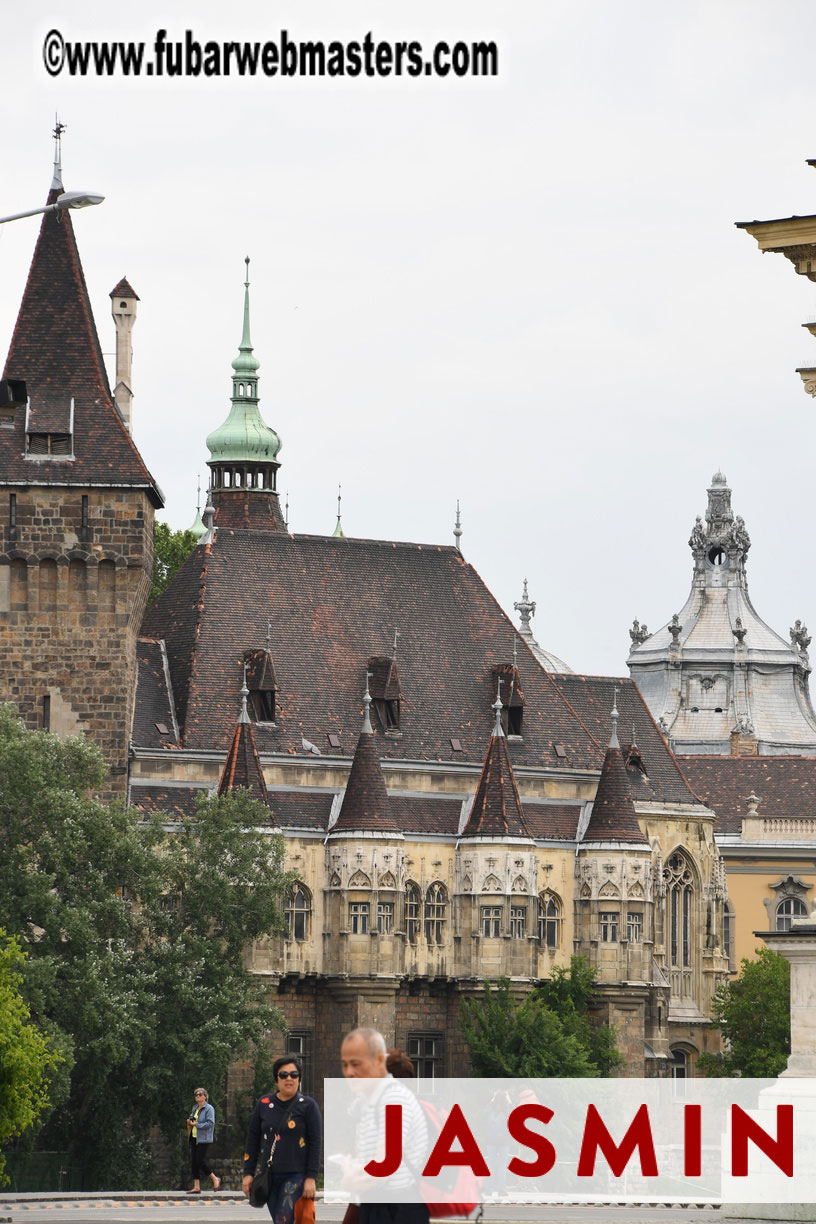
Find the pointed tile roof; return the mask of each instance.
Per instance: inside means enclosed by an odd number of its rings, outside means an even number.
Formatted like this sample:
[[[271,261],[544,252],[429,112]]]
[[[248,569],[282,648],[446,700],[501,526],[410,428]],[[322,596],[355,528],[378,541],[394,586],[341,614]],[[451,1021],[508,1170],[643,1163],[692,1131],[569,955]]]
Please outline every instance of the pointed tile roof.
[[[363,729],[359,737],[338,818],[331,830],[332,834],[352,832],[373,832],[387,834],[399,834],[401,830],[392,812],[385,785],[376,744],[369,717],[368,709],[371,699],[366,690],[366,709]]]
[[[13,430],[3,430],[0,439],[0,467],[4,484],[104,485],[118,487],[144,486],[155,507],[163,506],[163,498],[113,403],[70,215],[65,210],[45,212],[7,358],[3,377],[25,380],[31,414],[69,419],[73,399],[73,459],[36,463],[36,471],[25,457],[26,409],[17,409]],[[53,188],[47,200],[52,204],[59,193]]]
[[[500,722],[501,704],[499,699],[496,704],[496,723],[490,740],[472,809],[462,837],[479,836],[492,837],[531,838],[531,834],[523,811],[504,733]]]
[[[589,822],[585,831],[581,844],[604,842],[621,842],[648,848],[649,843],[640,828],[634,806],[625,762],[617,737],[618,710],[614,707],[612,715],[613,728]]]
[[[124,276],[111,291],[109,296],[112,298],[120,298],[140,300],[138,296],[132,288]]]
[[[264,777],[255,740],[253,726],[248,716],[247,707],[248,692],[245,681],[242,690],[242,708],[228,752],[218,787],[218,794],[223,795],[237,787],[242,787],[250,791],[252,797],[270,807],[267,787]],[[270,808],[270,822],[275,822]]]

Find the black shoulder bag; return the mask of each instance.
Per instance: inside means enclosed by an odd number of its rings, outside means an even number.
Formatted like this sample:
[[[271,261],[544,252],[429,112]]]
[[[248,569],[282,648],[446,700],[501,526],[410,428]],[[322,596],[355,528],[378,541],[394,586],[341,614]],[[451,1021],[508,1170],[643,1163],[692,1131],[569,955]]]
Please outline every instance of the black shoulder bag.
[[[267,1163],[261,1171],[255,1175],[250,1189],[249,1200],[250,1206],[257,1208],[266,1207],[271,1190],[272,1165],[277,1144],[284,1126],[288,1119],[296,1101],[294,1099],[276,1129]]]

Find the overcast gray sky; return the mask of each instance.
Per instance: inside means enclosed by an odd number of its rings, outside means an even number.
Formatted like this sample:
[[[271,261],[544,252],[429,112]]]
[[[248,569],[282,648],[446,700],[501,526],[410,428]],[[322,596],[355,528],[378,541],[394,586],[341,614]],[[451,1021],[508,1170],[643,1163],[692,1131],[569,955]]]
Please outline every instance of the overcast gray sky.
[[[634,615],[656,629],[682,606],[691,580],[689,533],[713,471],[722,466],[753,540],[748,576],[756,609],[783,637],[797,616],[816,626],[812,475],[816,403],[804,394],[795,366],[816,363],[816,344],[799,325],[813,316],[816,289],[779,256],[764,257],[734,222],[816,212],[816,93],[810,51],[816,40],[813,0],[714,0],[666,5],[630,0],[291,2],[130,6],[88,1],[0,17],[1,213],[43,203],[50,182],[54,112],[68,125],[63,144],[64,186],[97,188],[107,200],[73,218],[104,351],[114,354],[109,292],[125,274],[141,299],[134,337],[134,437],[168,501],[163,516],[176,528],[194,518],[197,472],[207,479],[205,437],[229,412],[231,364],[240,338],[245,254],[251,255],[252,339],[260,361],[261,413],[283,438],[279,483],[295,532],[331,533],[340,481],[347,535],[451,543],[456,498],[462,503],[463,551],[509,613],[528,576],[538,640],[580,671],[623,674]],[[53,27],[67,40],[145,40],[163,26],[172,42],[191,29],[198,40],[337,39],[497,40],[500,72],[496,79],[281,80],[48,76],[43,65],[42,40]],[[8,346],[40,222],[35,217],[0,228],[0,349]]]

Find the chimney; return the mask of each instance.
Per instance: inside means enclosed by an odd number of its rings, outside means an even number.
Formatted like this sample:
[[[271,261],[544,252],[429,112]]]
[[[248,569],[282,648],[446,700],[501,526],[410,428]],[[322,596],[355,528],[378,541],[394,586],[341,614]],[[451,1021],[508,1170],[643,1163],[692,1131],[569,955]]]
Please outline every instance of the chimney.
[[[132,405],[133,393],[131,384],[132,346],[132,331],[136,317],[138,297],[129,284],[126,278],[122,278],[110,294],[112,305],[112,314],[117,332],[114,400],[118,411],[129,433],[132,433]]]

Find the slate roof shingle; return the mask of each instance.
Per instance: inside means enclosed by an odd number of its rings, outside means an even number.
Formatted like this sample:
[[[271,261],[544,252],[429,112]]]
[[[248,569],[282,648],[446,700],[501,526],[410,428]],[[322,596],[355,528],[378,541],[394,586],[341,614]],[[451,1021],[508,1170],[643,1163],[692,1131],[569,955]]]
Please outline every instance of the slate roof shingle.
[[[816,818],[816,757],[774,756],[739,757],[706,756],[682,756],[682,767],[692,787],[716,813],[715,834],[741,834],[742,818],[748,815],[745,799],[752,793],[759,797],[758,816],[766,817]]]

